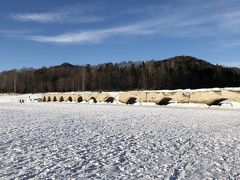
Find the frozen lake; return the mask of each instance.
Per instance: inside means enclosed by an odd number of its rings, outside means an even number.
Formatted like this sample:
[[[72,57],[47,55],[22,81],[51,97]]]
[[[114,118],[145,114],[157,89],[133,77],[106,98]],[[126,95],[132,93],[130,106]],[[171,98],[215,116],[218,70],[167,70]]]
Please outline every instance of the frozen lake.
[[[79,179],[172,179],[205,179],[209,178],[224,179],[240,179],[240,109],[202,108],[146,107],[136,106],[81,104],[53,103],[1,103],[0,111],[0,179],[24,178],[49,178],[64,179],[68,178]]]

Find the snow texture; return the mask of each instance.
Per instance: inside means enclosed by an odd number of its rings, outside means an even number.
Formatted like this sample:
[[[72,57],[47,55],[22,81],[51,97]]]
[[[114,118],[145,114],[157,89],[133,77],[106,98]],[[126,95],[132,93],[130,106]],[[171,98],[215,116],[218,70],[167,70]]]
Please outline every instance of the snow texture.
[[[27,179],[31,178],[38,179],[168,179],[172,180],[177,179],[240,179],[240,111],[236,109],[208,108],[195,108],[147,106],[89,104],[60,103],[0,103],[0,179]]]

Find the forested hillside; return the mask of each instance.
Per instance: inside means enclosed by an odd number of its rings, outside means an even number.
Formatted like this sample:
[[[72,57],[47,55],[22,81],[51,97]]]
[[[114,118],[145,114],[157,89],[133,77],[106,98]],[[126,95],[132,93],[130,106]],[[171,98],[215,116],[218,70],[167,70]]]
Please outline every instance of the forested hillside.
[[[187,56],[178,56],[160,61],[151,60],[144,62],[134,62],[110,63],[95,65],[78,66],[65,63],[61,65],[47,68],[45,67],[38,69],[25,68],[20,70],[5,71],[0,73],[0,92],[8,93],[12,92],[19,93],[42,92],[49,92],[84,91],[108,91],[131,90],[144,90],[169,89],[190,88],[194,89],[199,88],[224,87],[240,87],[240,69],[236,68],[229,68],[217,65],[213,65],[205,61]]]

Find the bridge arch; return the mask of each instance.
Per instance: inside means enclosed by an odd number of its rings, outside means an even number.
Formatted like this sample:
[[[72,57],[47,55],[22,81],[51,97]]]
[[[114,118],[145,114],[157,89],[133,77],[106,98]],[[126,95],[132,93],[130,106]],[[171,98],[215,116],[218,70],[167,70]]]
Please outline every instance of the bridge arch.
[[[63,102],[64,100],[63,96],[62,95],[59,99],[59,102]]]
[[[50,102],[51,101],[51,97],[49,96],[48,95],[47,102]]]
[[[54,96],[53,99],[54,102],[58,101],[57,100],[56,96]]]
[[[137,98],[135,97],[131,97],[127,100],[126,104],[135,104],[137,102]]]
[[[222,102],[230,99],[223,98],[219,98],[221,99],[216,99],[209,103],[208,105],[210,106],[215,105],[216,106],[220,106],[221,105],[221,101]]]
[[[91,97],[88,102],[91,103],[97,103],[97,101],[95,97]]]
[[[104,101],[107,103],[113,103],[115,100],[115,98],[113,97],[109,97]]]
[[[73,100],[73,99],[70,95],[67,100],[67,101],[72,102]]]
[[[83,100],[82,96],[81,96],[77,98],[77,102],[79,103],[83,101]]]
[[[171,101],[174,99],[167,97],[162,98],[159,102],[158,102],[155,104],[160,105],[166,105],[170,104],[170,100]]]

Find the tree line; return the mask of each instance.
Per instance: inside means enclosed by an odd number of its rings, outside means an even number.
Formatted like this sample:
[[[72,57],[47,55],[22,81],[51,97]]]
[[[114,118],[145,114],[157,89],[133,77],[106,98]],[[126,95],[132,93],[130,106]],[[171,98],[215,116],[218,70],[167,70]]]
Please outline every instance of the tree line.
[[[5,71],[0,73],[0,93],[25,93],[48,92],[88,91],[115,91],[138,90],[150,90],[173,89],[184,89],[189,88],[193,89],[200,88],[225,87],[240,87],[240,69],[236,68],[225,67],[218,65],[214,65],[202,60],[188,56],[179,56],[160,61],[154,61],[156,60],[134,62],[108,63],[96,65],[91,65],[79,66],[66,63],[59,66],[49,67],[50,68],[44,67],[39,69],[27,68],[16,70]]]

